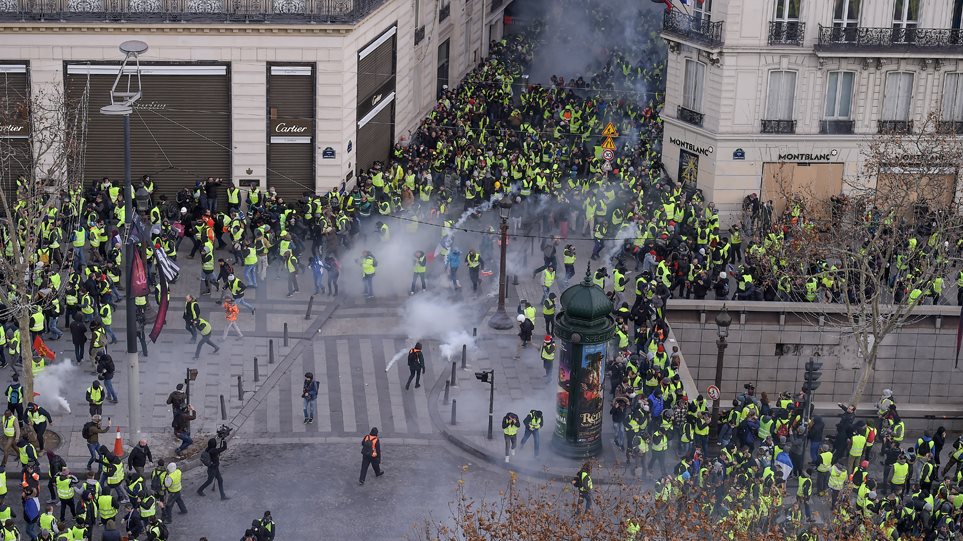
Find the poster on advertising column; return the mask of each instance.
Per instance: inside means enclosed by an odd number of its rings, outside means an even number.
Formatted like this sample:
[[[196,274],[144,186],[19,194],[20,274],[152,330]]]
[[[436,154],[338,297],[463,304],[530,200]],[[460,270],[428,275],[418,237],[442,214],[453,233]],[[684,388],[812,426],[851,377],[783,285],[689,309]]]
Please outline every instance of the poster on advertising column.
[[[567,440],[568,436],[568,414],[573,374],[572,351],[574,346],[568,340],[558,340],[556,356],[558,363],[557,411],[555,432],[562,439]]]
[[[596,344],[584,344],[581,349],[581,357],[579,361],[579,373],[575,413],[577,417],[576,441],[581,444],[589,444],[601,439],[603,415],[603,403],[602,388],[604,376],[604,362],[606,351],[606,342]]]

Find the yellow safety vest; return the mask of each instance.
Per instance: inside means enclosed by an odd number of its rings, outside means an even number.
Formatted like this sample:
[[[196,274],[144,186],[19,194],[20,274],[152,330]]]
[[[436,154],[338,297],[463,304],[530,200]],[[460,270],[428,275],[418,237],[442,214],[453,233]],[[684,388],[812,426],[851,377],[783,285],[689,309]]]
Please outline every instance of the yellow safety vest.
[[[56,482],[58,498],[62,500],[69,500],[74,498],[74,491],[72,486],[73,480],[69,477],[64,478],[58,477]]]
[[[99,515],[101,519],[110,519],[117,515],[118,510],[112,504],[113,496],[105,494],[98,497],[97,502],[97,506],[99,510]]]
[[[167,491],[171,493],[178,493],[182,490],[181,479],[182,473],[180,469],[176,469],[167,475],[167,478],[171,480],[171,484],[167,487]]]

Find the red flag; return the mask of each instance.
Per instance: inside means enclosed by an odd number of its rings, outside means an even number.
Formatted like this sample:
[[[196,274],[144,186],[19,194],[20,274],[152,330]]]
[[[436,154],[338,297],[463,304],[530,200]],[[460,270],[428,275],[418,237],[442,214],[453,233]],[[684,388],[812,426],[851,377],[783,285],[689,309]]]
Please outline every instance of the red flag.
[[[144,296],[148,294],[147,278],[145,266],[139,250],[135,249],[133,259],[130,280],[130,290],[129,294],[135,297]]]
[[[169,305],[169,297],[167,280],[163,271],[158,273],[160,292],[160,300],[157,315],[151,332],[149,336],[152,342],[155,343],[161,332],[164,326]]]
[[[667,12],[671,12],[673,7],[672,2],[671,0],[664,0],[664,2],[666,6],[666,10]]]
[[[42,339],[39,334],[34,337],[33,343],[33,348],[36,353],[46,358],[52,362],[55,358],[55,353],[50,349],[46,345]]]

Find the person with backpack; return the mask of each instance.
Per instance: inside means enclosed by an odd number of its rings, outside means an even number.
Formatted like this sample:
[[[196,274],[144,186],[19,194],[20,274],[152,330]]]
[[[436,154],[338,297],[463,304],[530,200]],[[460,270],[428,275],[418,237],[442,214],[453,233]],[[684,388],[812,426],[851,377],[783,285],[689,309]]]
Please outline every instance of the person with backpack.
[[[359,481],[359,485],[364,485],[369,465],[374,469],[376,477],[379,477],[385,473],[380,467],[382,456],[380,442],[378,435],[378,429],[374,426],[369,433],[362,439],[362,466]]]
[[[425,372],[425,362],[422,350],[422,346],[421,342],[417,342],[408,352],[407,363],[409,368],[410,374],[405,387],[406,390],[410,390],[410,386],[413,379],[415,380],[415,388],[420,388],[420,382],[421,374]]]
[[[91,421],[84,424],[82,428],[82,437],[86,440],[88,450],[90,454],[90,458],[86,466],[89,471],[92,464],[100,461],[99,450],[100,446],[99,439],[99,434],[107,432],[111,426],[111,421],[109,417],[106,428],[101,427],[101,420],[102,418],[100,414],[96,414],[91,417]]]
[[[584,503],[584,512],[591,511],[592,501],[593,482],[591,476],[591,464],[586,461],[573,479],[572,483],[578,491],[578,503]]]
[[[317,401],[319,389],[319,383],[315,380],[312,372],[306,372],[304,379],[304,383],[302,391],[302,396],[304,403],[303,409],[304,417],[304,423],[309,424],[313,422],[317,409]]]
[[[205,496],[204,489],[216,481],[220,494],[221,501],[231,499],[224,493],[223,479],[219,470],[219,457],[226,449],[227,445],[226,440],[222,439],[219,446],[217,442],[217,438],[209,438],[206,449],[201,453],[200,458],[201,462],[207,469],[207,479],[197,490],[198,496]]]
[[[7,407],[8,410],[16,414],[18,423],[22,424],[24,419],[23,398],[23,388],[19,381],[19,375],[14,372],[11,382],[6,389],[5,394],[8,402]]]
[[[534,441],[534,456],[538,458],[540,447],[540,436],[539,431],[543,423],[543,414],[541,410],[532,409],[524,419],[525,432],[519,446],[523,449],[525,444],[531,436]]]

